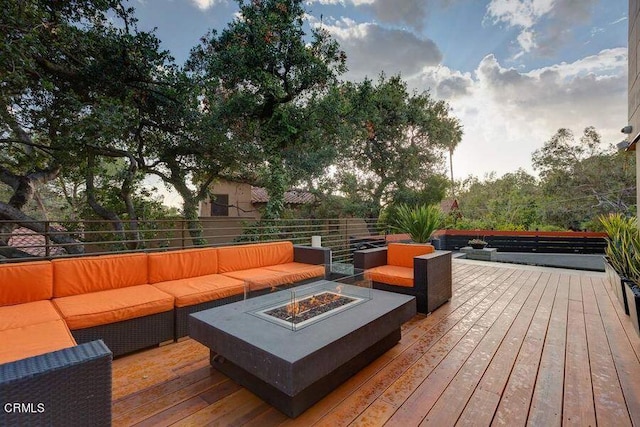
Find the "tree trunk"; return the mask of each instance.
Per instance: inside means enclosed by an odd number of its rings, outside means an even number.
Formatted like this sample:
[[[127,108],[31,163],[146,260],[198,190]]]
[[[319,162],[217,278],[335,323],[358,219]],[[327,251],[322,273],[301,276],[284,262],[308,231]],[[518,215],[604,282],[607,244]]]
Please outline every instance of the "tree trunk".
[[[194,245],[201,246],[208,244],[207,240],[203,236],[203,232],[198,213],[199,202],[190,197],[185,198],[183,197],[184,201],[183,206],[183,218],[185,219],[188,231]]]
[[[287,190],[288,184],[287,175],[280,157],[275,157],[271,162],[267,184],[266,188],[269,196],[269,200],[266,207],[263,219],[267,220],[276,219],[280,219],[285,209],[285,204],[284,195]]]
[[[129,220],[130,229],[128,233],[128,241],[127,245],[129,249],[138,249],[142,242],[138,226],[138,220],[132,197],[133,190],[132,186],[137,170],[137,165],[135,160],[131,155],[129,159],[130,160],[129,167],[125,178],[122,184],[120,193],[126,207]]]
[[[45,234],[46,230],[44,224],[36,221],[19,210],[5,203],[0,202],[0,218],[11,220],[18,226],[24,227],[41,234]],[[61,234],[57,232],[50,235],[49,239],[55,243],[60,245],[70,254],[79,254],[84,253],[84,248],[81,243],[74,239],[68,234]]]
[[[186,184],[186,178],[182,176],[180,167],[173,161],[166,161],[171,171],[171,177],[161,176],[164,180],[173,186],[183,199],[183,210],[182,215],[186,222],[188,231],[194,245],[199,246],[206,245],[208,242],[204,239],[202,227],[200,222],[198,209],[200,200],[202,200],[206,194],[206,189],[213,178],[207,179],[198,191],[191,190]]]
[[[109,221],[115,232],[115,238],[122,241],[119,245],[123,249],[127,249],[124,243],[126,236],[122,221],[118,215],[102,206],[97,200],[95,194],[94,172],[95,162],[95,153],[89,151],[88,156],[88,164],[86,178],[86,189],[87,201],[89,205],[97,215],[106,220]]]
[[[1,202],[7,209],[11,208],[30,220],[35,221],[21,212],[24,207],[34,196],[36,186],[41,185],[56,178],[60,171],[60,166],[56,165],[46,169],[40,169],[24,175],[17,175],[13,173],[8,169],[0,166],[0,180],[11,187],[14,191],[7,204]],[[0,224],[0,236],[6,236],[6,239],[0,237],[0,241],[7,244],[10,236],[19,224],[15,223],[4,223]],[[10,214],[4,214],[5,208],[0,211],[0,220],[11,220],[19,216],[14,213]]]

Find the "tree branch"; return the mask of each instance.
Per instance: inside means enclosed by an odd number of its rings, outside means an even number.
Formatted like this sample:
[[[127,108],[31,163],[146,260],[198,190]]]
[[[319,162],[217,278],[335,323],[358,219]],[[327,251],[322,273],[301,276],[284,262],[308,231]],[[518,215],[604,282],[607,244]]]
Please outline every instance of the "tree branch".
[[[0,201],[0,219],[13,221],[16,225],[24,227],[41,234],[46,234],[46,228],[42,222],[38,222],[33,219],[19,210],[8,204]],[[55,243],[63,246],[67,253],[72,254],[79,254],[84,253],[84,248],[81,243],[71,237],[69,233],[54,232],[49,234],[49,239]]]

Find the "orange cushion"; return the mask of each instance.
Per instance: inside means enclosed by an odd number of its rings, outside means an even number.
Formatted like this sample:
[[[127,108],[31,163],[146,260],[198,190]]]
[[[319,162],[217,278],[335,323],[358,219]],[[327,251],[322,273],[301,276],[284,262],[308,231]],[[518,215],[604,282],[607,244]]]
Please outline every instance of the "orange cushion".
[[[413,258],[417,256],[432,253],[435,251],[434,246],[427,244],[413,244],[389,243],[387,250],[387,264],[390,265],[413,268]]]
[[[145,284],[147,283],[147,255],[143,253],[111,255],[64,259],[57,259],[52,261],[54,274],[53,297],[63,297]]]
[[[148,254],[148,271],[150,284],[166,281],[209,275],[218,273],[217,248],[201,248],[199,249],[180,250],[174,251]]]
[[[35,261],[33,262],[28,262],[4,264],[0,264],[0,306],[18,304],[41,300],[46,300],[52,298],[53,293],[52,270],[51,262],[47,261]]]
[[[366,279],[387,284],[408,287],[414,287],[414,279],[413,268],[390,265],[385,265],[370,269],[365,271],[364,276]]]
[[[218,263],[219,273],[226,273],[234,271],[251,269],[293,262],[293,244],[290,242],[275,242],[271,243],[267,243],[222,247],[218,248]]]
[[[172,295],[175,299],[175,307],[182,307],[194,305],[244,293],[244,282],[240,280],[235,279],[222,275],[214,274],[210,275],[163,282],[154,284],[153,286],[168,294]]]
[[[263,268],[257,268],[251,269],[230,272],[228,273],[224,273],[225,276],[246,282],[249,291],[263,289],[267,287],[293,283],[295,280],[289,278],[287,273],[280,272]]]
[[[319,277],[323,278],[325,274],[325,265],[314,265],[302,263],[292,262],[291,263],[281,264],[265,267],[268,270],[278,272],[285,273],[289,276],[295,277],[293,281],[295,282],[312,278]]]
[[[0,364],[22,359],[29,357],[44,354],[53,351],[75,346],[76,343],[71,334],[64,321],[60,319],[4,330],[0,330]]]
[[[58,320],[62,320],[62,318],[50,300],[42,300],[33,302],[9,306],[0,307],[0,330],[19,328],[29,325],[48,322]]]
[[[69,328],[73,330],[108,324],[172,310],[174,306],[174,298],[150,285],[140,285],[60,298],[55,298],[53,301],[61,313]]]

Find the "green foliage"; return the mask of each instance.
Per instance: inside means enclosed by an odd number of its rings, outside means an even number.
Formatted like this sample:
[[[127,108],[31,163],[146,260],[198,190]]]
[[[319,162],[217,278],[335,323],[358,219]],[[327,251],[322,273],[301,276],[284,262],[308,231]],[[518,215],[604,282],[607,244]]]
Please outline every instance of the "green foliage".
[[[597,216],[617,212],[627,215],[635,215],[635,156],[614,151],[611,147],[603,147],[598,133],[590,126],[577,143],[568,129],[561,129],[534,154],[532,159],[535,168],[540,171],[541,178],[537,179],[522,169],[498,178],[493,174],[481,180],[472,177],[463,182],[457,194],[463,219],[448,222],[458,228],[478,228],[549,231],[573,229],[601,230],[601,226]]]
[[[458,192],[458,198],[462,219],[458,221],[457,228],[514,229],[529,229],[535,224],[542,223],[542,213],[538,204],[540,192],[536,178],[521,169],[513,173],[509,173],[500,178],[490,175],[483,181],[473,178],[468,179],[464,184],[463,190]]]
[[[41,186],[58,177],[61,182],[56,188],[70,207],[68,216],[73,219],[78,213],[87,211],[77,202],[88,203],[96,215],[112,222],[117,229],[123,225],[116,211],[126,212],[125,216],[133,220],[138,216],[136,203],[141,200],[133,187],[140,186],[144,175],[138,171],[161,157],[151,144],[146,144],[148,135],[175,129],[181,118],[174,85],[178,74],[169,54],[159,49],[160,41],[151,33],[137,31],[133,9],[126,8],[119,0],[97,1],[52,2],[42,1],[10,2],[10,6],[1,10],[4,33],[3,54],[0,58],[0,74],[5,76],[0,94],[0,122],[3,134],[0,144],[0,167],[4,180],[11,176],[31,179],[31,187]],[[38,179],[30,178],[37,169],[58,167],[60,172]],[[17,188],[9,203],[19,208],[25,207],[12,202],[21,191],[24,200],[34,195]],[[82,192],[87,197],[75,197]]]
[[[345,54],[325,30],[312,27],[308,35],[303,28],[305,11],[302,0],[277,0],[249,1],[239,0],[240,16],[218,35],[215,31],[209,34],[200,45],[192,50],[188,68],[201,83],[206,99],[217,106],[217,120],[224,125],[233,141],[240,146],[253,146],[249,156],[243,159],[250,169],[260,169],[262,180],[270,195],[267,217],[278,218],[285,208],[282,202],[283,193],[293,182],[318,176],[331,162],[336,152],[329,142],[334,140],[339,109],[336,98],[323,96],[333,93],[337,83],[337,76],[345,70]]]
[[[575,229],[594,222],[598,215],[617,212],[627,215],[635,214],[635,157],[622,152],[617,152],[611,146],[603,147],[598,134],[593,127],[587,127],[578,142],[569,130],[561,129],[540,149],[533,154],[533,164],[541,175],[540,187],[543,196],[539,204],[544,212],[544,222]]]
[[[391,228],[401,233],[405,233],[409,234],[413,241],[417,243],[427,243],[432,235],[442,224],[442,213],[439,207],[435,205],[423,205],[412,208],[407,205],[400,205],[395,210],[394,217],[390,218],[392,222]]]
[[[345,136],[343,151],[337,166],[336,188],[353,200],[360,200],[371,209],[367,217],[378,217],[383,206],[393,204],[394,200],[411,202],[428,199],[431,204],[441,194],[429,194],[428,181],[435,181],[434,176],[441,176],[444,168],[444,153],[455,148],[462,136],[461,126],[456,118],[451,117],[447,103],[433,100],[427,92],[421,94],[409,93],[405,82],[398,76],[387,78],[382,74],[376,84],[368,79],[360,83],[346,83],[343,88],[344,96],[348,102],[350,113],[346,118],[350,132]],[[441,193],[439,184],[437,193]]]
[[[635,217],[626,217],[618,212],[617,214],[603,215],[598,217],[608,236],[607,241],[606,254],[613,266],[620,275],[631,279],[638,283],[640,278],[640,235]]]

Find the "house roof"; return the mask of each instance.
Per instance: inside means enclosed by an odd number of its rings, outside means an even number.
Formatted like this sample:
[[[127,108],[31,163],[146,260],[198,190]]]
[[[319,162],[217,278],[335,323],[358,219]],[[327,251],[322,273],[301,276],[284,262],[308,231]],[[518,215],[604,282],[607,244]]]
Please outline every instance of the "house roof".
[[[441,210],[445,213],[449,213],[452,211],[460,209],[458,203],[457,199],[446,199],[441,201],[440,206]]]
[[[36,256],[46,256],[46,251],[45,247],[46,243],[45,238],[43,235],[24,227],[19,227],[13,231],[11,237],[9,238],[8,245],[29,254]],[[63,249],[54,244],[50,244],[50,255],[61,255],[65,253]]]
[[[285,204],[310,204],[316,202],[316,196],[309,192],[300,190],[291,190],[285,192],[284,197]],[[251,203],[267,203],[269,200],[269,196],[266,189],[262,187],[255,187],[251,186]]]

